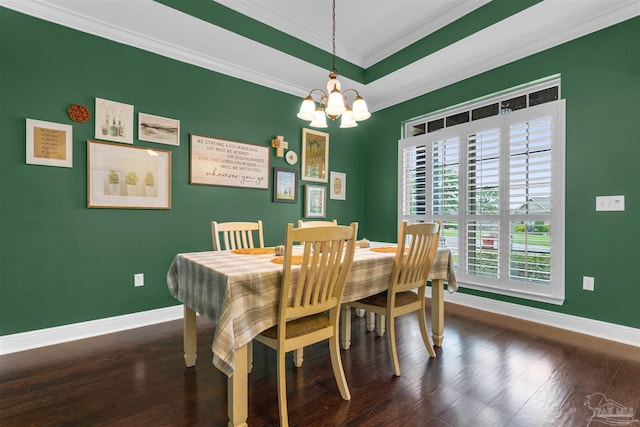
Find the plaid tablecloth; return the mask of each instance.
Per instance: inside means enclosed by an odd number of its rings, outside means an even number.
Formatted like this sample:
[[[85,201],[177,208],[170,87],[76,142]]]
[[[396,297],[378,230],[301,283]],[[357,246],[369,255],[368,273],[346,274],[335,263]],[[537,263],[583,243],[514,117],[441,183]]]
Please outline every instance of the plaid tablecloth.
[[[212,346],[214,365],[228,376],[233,375],[235,350],[245,345],[261,332],[276,324],[277,318],[282,265],[271,262],[274,254],[262,255],[235,254],[231,251],[180,253],[174,259],[167,274],[168,289],[174,297],[216,325]],[[377,293],[386,289],[395,253],[374,252],[367,248],[357,248],[343,297],[343,302],[354,301]],[[448,288],[451,293],[458,289],[449,249],[439,249],[428,278],[448,280]],[[393,246],[393,244],[375,243],[371,246]]]

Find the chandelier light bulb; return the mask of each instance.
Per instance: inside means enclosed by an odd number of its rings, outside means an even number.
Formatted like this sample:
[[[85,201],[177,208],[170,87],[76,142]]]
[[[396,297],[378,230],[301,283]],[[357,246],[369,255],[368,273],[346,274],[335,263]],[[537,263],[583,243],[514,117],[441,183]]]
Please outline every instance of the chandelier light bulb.
[[[340,128],[349,128],[358,126],[357,122],[352,118],[352,112],[351,108],[347,106],[345,111],[341,116],[341,121]]]
[[[310,124],[310,126],[318,128],[325,128],[328,126],[326,120],[326,116],[323,110],[320,106],[317,106],[316,110],[315,111],[315,116],[313,120]]]
[[[326,115],[338,117],[345,111],[345,107],[343,97],[339,90],[334,88],[330,93],[326,109]]]
[[[303,120],[310,121],[315,120],[315,111],[316,107],[312,97],[309,95],[304,99],[302,103],[299,111],[297,117]]]
[[[368,110],[367,105],[364,99],[358,95],[354,101],[353,105],[353,109],[352,118],[357,121],[362,121],[368,119],[371,115]]]

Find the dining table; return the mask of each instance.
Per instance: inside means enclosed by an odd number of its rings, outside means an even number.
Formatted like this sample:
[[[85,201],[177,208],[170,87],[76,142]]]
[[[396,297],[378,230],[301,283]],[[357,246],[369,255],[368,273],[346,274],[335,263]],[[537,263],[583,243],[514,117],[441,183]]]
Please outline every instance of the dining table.
[[[274,248],[249,248],[226,251],[211,251],[180,253],[175,256],[167,273],[167,282],[170,294],[184,304],[183,333],[184,359],[186,367],[195,366],[197,357],[196,313],[203,316],[215,325],[212,348],[214,366],[228,376],[227,388],[229,427],[247,427],[248,407],[248,378],[251,360],[248,350],[254,337],[277,323],[279,292],[282,276],[282,257],[275,257]],[[364,247],[357,247],[342,299],[341,342],[343,348],[348,349],[350,344],[350,320],[348,303],[382,292],[387,288],[395,254],[395,243],[371,242]],[[456,292],[457,286],[451,251],[445,248],[439,248],[430,271],[432,336],[435,345],[441,346],[444,338],[444,298],[445,280],[449,292]]]

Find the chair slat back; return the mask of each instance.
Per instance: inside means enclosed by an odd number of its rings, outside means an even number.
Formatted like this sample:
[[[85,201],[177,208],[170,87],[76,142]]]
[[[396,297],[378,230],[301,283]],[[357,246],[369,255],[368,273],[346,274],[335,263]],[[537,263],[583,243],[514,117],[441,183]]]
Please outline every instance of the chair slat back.
[[[255,247],[253,233],[257,232],[259,248],[264,247],[264,243],[262,221],[258,220],[257,222],[229,222],[219,223],[215,221],[211,221],[213,247],[215,251],[251,248]],[[220,239],[221,235],[224,246],[221,246]]]
[[[352,264],[355,248],[355,240],[357,233],[357,223],[353,223],[348,226],[330,226],[293,229],[293,224],[287,224],[280,307],[287,306],[286,310],[280,310],[280,324],[284,324],[286,320],[323,312],[339,306],[341,301],[347,276]],[[303,246],[301,260],[298,267],[294,265],[292,251],[294,242],[298,242]]]
[[[398,239],[398,246],[394,263],[394,267],[391,275],[390,290],[396,292],[402,292],[414,289],[426,284],[427,278],[438,248],[440,227],[439,223],[430,223],[408,224],[404,221],[400,227]]]

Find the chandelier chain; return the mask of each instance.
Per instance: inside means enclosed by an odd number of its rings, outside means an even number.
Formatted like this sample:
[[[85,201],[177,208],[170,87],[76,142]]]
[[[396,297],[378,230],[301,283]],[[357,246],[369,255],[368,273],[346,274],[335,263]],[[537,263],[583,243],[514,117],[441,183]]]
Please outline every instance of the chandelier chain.
[[[332,46],[333,50],[332,51],[332,71],[337,74],[336,63],[336,35],[335,37],[336,31],[336,19],[335,15],[336,7],[336,0],[332,0],[332,21],[333,25],[332,30]]]

